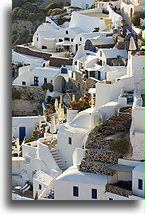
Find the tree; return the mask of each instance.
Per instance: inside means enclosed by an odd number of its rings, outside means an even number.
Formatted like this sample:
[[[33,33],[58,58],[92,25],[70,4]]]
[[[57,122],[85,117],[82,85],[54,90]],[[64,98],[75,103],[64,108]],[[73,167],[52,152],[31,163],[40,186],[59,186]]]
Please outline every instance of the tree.
[[[50,3],[46,8],[46,10],[54,9],[58,7],[57,3]]]
[[[42,87],[43,90],[48,90],[48,88],[50,92],[53,92],[53,85],[50,83],[44,83]]]
[[[144,19],[144,15],[143,12],[135,12],[130,19],[131,23],[135,26],[137,27],[140,26],[140,18]]]
[[[37,19],[37,14],[35,13],[30,13],[28,18],[31,22],[35,22]]]

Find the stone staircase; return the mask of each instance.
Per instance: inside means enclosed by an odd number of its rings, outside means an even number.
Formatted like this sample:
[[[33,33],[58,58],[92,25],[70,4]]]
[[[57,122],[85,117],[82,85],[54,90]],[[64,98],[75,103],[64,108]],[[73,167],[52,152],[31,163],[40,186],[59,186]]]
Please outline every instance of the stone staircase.
[[[104,20],[104,21],[107,27],[107,30],[111,30],[112,28],[112,19],[108,18],[107,18],[105,19]]]
[[[85,158],[81,161],[80,168],[81,171],[91,172],[92,173],[105,175],[109,176],[113,176],[115,172],[114,170],[107,168],[109,167],[116,163],[118,163],[117,162],[119,155],[110,150],[102,149],[94,148],[96,149],[87,149],[85,152]]]
[[[53,157],[60,169],[63,171],[65,170],[65,166],[57,150],[58,149],[53,148],[50,150]]]
[[[93,135],[95,136],[90,136],[90,138],[86,145],[85,156],[80,165],[78,166],[80,170],[81,171],[105,175],[109,176],[113,176],[114,175],[116,171],[109,168],[111,166],[117,163],[120,156],[120,154],[111,150],[111,145],[113,138],[119,136],[120,131],[122,133],[129,132],[130,128],[131,120],[131,114],[125,113],[118,113],[117,115],[112,117],[107,121],[106,122],[104,126],[104,130],[99,134],[100,133]]]

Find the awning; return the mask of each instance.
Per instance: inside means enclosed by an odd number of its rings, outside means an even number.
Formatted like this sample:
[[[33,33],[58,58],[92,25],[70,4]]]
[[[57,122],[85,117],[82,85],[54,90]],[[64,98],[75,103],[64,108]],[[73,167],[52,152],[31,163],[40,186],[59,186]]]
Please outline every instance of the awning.
[[[133,166],[129,166],[120,164],[114,164],[113,166],[107,167],[110,169],[122,172],[133,172],[131,171],[135,168]]]
[[[52,92],[48,92],[47,95],[47,96],[56,97],[64,95],[63,94],[63,93],[56,91]]]
[[[74,45],[74,43],[69,41],[64,41],[60,42],[57,42],[56,45],[61,46],[69,46]]]
[[[106,65],[102,66],[102,67],[97,70],[103,72],[108,72],[112,71],[112,69],[109,65]]]

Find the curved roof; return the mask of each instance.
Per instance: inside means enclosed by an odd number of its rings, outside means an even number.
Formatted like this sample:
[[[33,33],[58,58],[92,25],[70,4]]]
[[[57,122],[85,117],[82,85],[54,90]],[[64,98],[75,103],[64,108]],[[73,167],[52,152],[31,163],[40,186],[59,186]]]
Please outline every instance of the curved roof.
[[[95,47],[96,44],[96,46],[99,45],[100,45],[115,44],[114,39],[111,37],[107,37],[103,35],[99,36],[98,36],[94,38],[89,39]]]
[[[109,176],[97,174],[84,172],[80,171],[77,170],[79,169],[72,167],[70,167],[54,180],[56,181],[65,182],[82,183],[88,184],[95,185],[103,186],[107,184],[107,177]]]

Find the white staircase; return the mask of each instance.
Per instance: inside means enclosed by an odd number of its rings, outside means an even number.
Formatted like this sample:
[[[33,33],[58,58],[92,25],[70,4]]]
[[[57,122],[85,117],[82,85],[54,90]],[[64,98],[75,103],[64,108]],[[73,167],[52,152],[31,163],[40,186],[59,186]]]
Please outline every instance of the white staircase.
[[[59,154],[58,155],[58,151],[54,148],[53,148],[50,150],[52,155],[60,169],[63,171],[65,170],[65,166]]]

